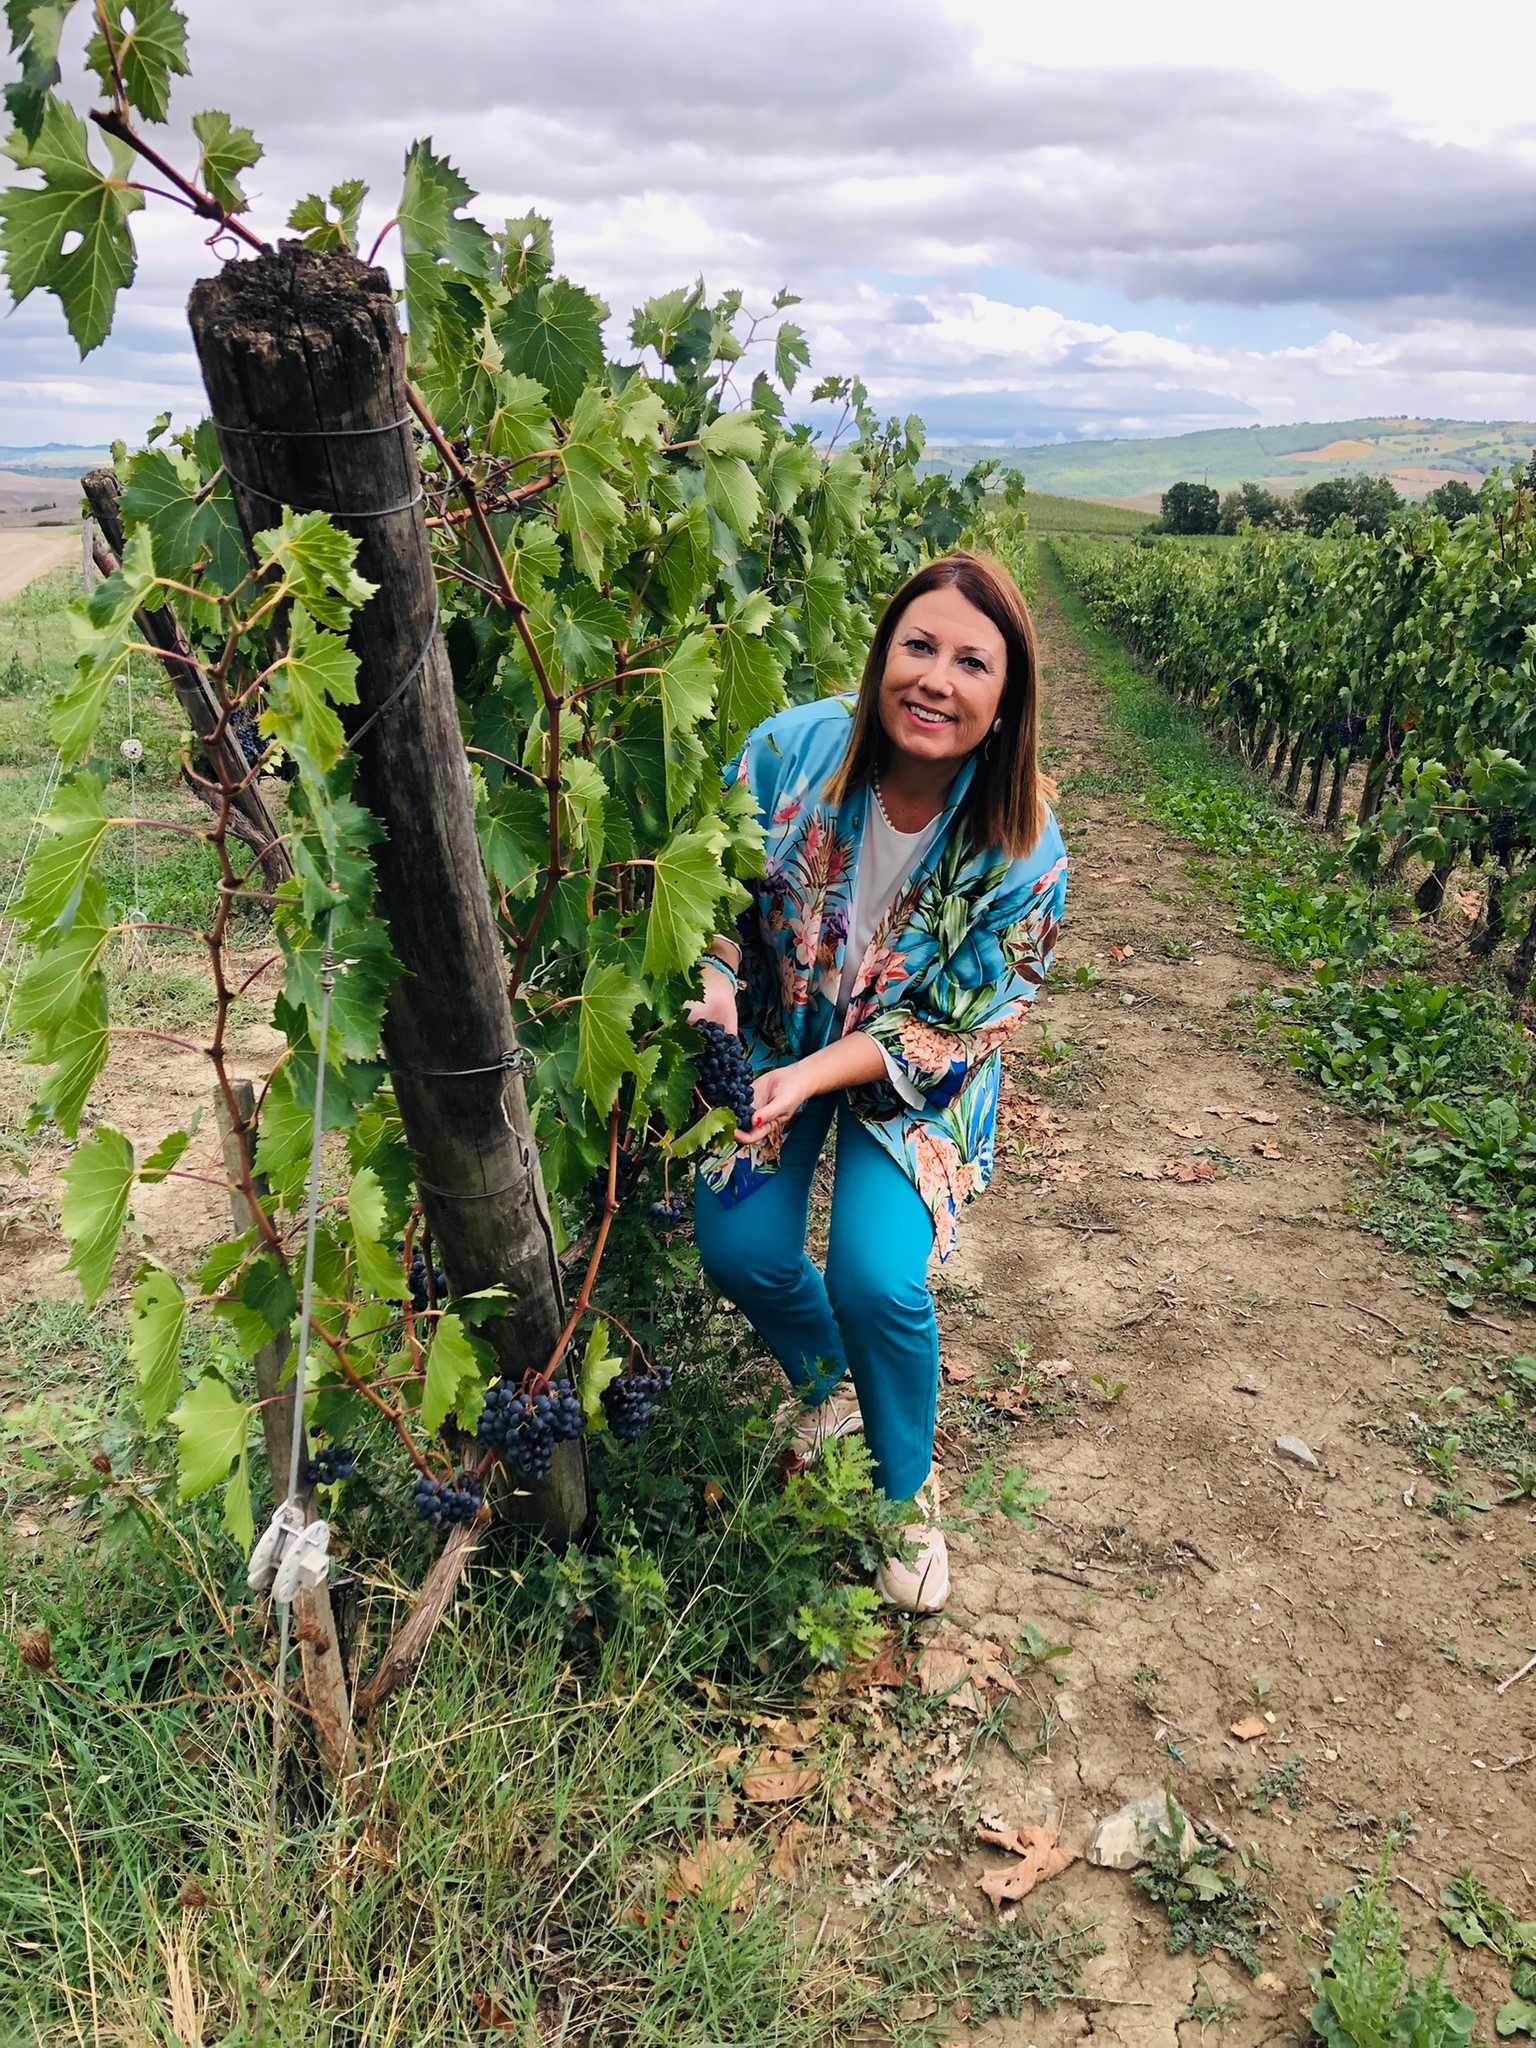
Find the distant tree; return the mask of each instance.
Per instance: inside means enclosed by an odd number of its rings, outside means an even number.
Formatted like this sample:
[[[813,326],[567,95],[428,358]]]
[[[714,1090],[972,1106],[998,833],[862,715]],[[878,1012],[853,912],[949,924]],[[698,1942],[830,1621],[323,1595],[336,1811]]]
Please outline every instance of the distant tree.
[[[1425,503],[1434,511],[1445,517],[1452,525],[1477,511],[1479,502],[1478,494],[1463,479],[1451,478],[1426,495]]]
[[[1403,501],[1390,477],[1361,475],[1324,478],[1296,496],[1295,510],[1307,532],[1320,537],[1341,515],[1353,519],[1356,530],[1378,536],[1384,533],[1393,515],[1401,508]]]
[[[1171,486],[1161,497],[1162,528],[1169,534],[1210,534],[1217,532],[1220,513],[1220,501],[1217,491],[1208,485],[1181,481]]]
[[[1536,448],[1533,449],[1522,478],[1522,485],[1526,490],[1536,491]]]
[[[1218,530],[1224,533],[1236,533],[1244,521],[1255,527],[1286,528],[1295,525],[1295,516],[1289,501],[1260,484],[1245,481],[1238,489],[1228,492],[1221,500]]]

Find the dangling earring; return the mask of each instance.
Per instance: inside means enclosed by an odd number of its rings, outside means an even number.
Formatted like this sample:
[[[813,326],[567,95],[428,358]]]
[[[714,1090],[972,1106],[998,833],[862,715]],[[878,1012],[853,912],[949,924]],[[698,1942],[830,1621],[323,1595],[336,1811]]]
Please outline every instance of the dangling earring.
[[[981,751],[983,760],[990,760],[992,756],[994,737],[1001,728],[1002,722],[1001,715],[995,719],[988,737]]]

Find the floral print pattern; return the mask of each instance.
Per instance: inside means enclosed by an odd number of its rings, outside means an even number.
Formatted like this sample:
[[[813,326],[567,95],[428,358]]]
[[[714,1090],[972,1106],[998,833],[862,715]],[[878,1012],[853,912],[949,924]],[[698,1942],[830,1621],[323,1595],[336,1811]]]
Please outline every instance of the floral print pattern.
[[[870,1133],[908,1174],[932,1213],[941,1258],[953,1250],[959,1210],[991,1177],[1000,1076],[999,1052],[1044,983],[1065,904],[1067,861],[1054,816],[1031,855],[1014,861],[996,849],[974,850],[957,818],[973,769],[965,763],[929,851],[889,908],[862,959],[842,1029],[871,1035],[922,1097],[922,1107],[909,1106],[886,1079],[849,1091],[849,1105]],[[837,1030],[836,1014],[868,791],[859,790],[834,809],[821,797],[846,748],[853,700],[838,698],[789,709],[754,730],[729,774],[746,782],[757,801],[766,841],[765,871],[737,928],[743,949],[740,1029],[756,1072],[792,1063],[827,1045]],[[705,1181],[727,1205],[745,1198],[776,1168],[766,1149],[723,1147],[701,1166]]]

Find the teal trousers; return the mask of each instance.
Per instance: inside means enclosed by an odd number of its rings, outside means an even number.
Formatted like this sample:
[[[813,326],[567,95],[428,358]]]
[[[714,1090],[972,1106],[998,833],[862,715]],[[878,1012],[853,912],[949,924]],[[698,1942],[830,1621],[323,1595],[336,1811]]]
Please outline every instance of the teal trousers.
[[[938,1326],[926,1271],[935,1233],[930,1212],[905,1173],[866,1131],[837,1094],[809,1100],[790,1123],[778,1172],[744,1199],[729,1207],[697,1181],[694,1224],[704,1272],[721,1293],[740,1307],[808,1404],[817,1406],[850,1371],[857,1391],[877,1483],[893,1501],[911,1499],[931,1470],[939,1375]],[[836,1161],[825,1276],[806,1255],[811,1182],[835,1114],[837,1121]]]

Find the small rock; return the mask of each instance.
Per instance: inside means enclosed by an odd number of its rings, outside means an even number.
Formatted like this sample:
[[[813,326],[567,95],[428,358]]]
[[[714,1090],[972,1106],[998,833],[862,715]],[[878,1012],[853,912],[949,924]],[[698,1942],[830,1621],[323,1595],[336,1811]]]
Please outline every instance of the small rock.
[[[1321,1470],[1320,1462],[1305,1441],[1296,1435],[1280,1435],[1275,1441],[1274,1448],[1277,1454],[1312,1470]]]
[[[1277,1997],[1285,1994],[1288,1988],[1285,1980],[1272,1971],[1261,1971],[1253,1981],[1253,1988],[1264,1994]]]
[[[1410,1722],[1413,1718],[1413,1708],[1410,1704],[1405,1703],[1396,1710],[1394,1717],[1398,1722]]]
[[[1177,1835],[1180,1861],[1187,1862],[1197,1850],[1198,1840],[1187,1817],[1166,1792],[1156,1791],[1132,1801],[1101,1822],[1088,1845],[1085,1857],[1090,1864],[1122,1871],[1136,1867],[1154,1845],[1155,1831]]]

